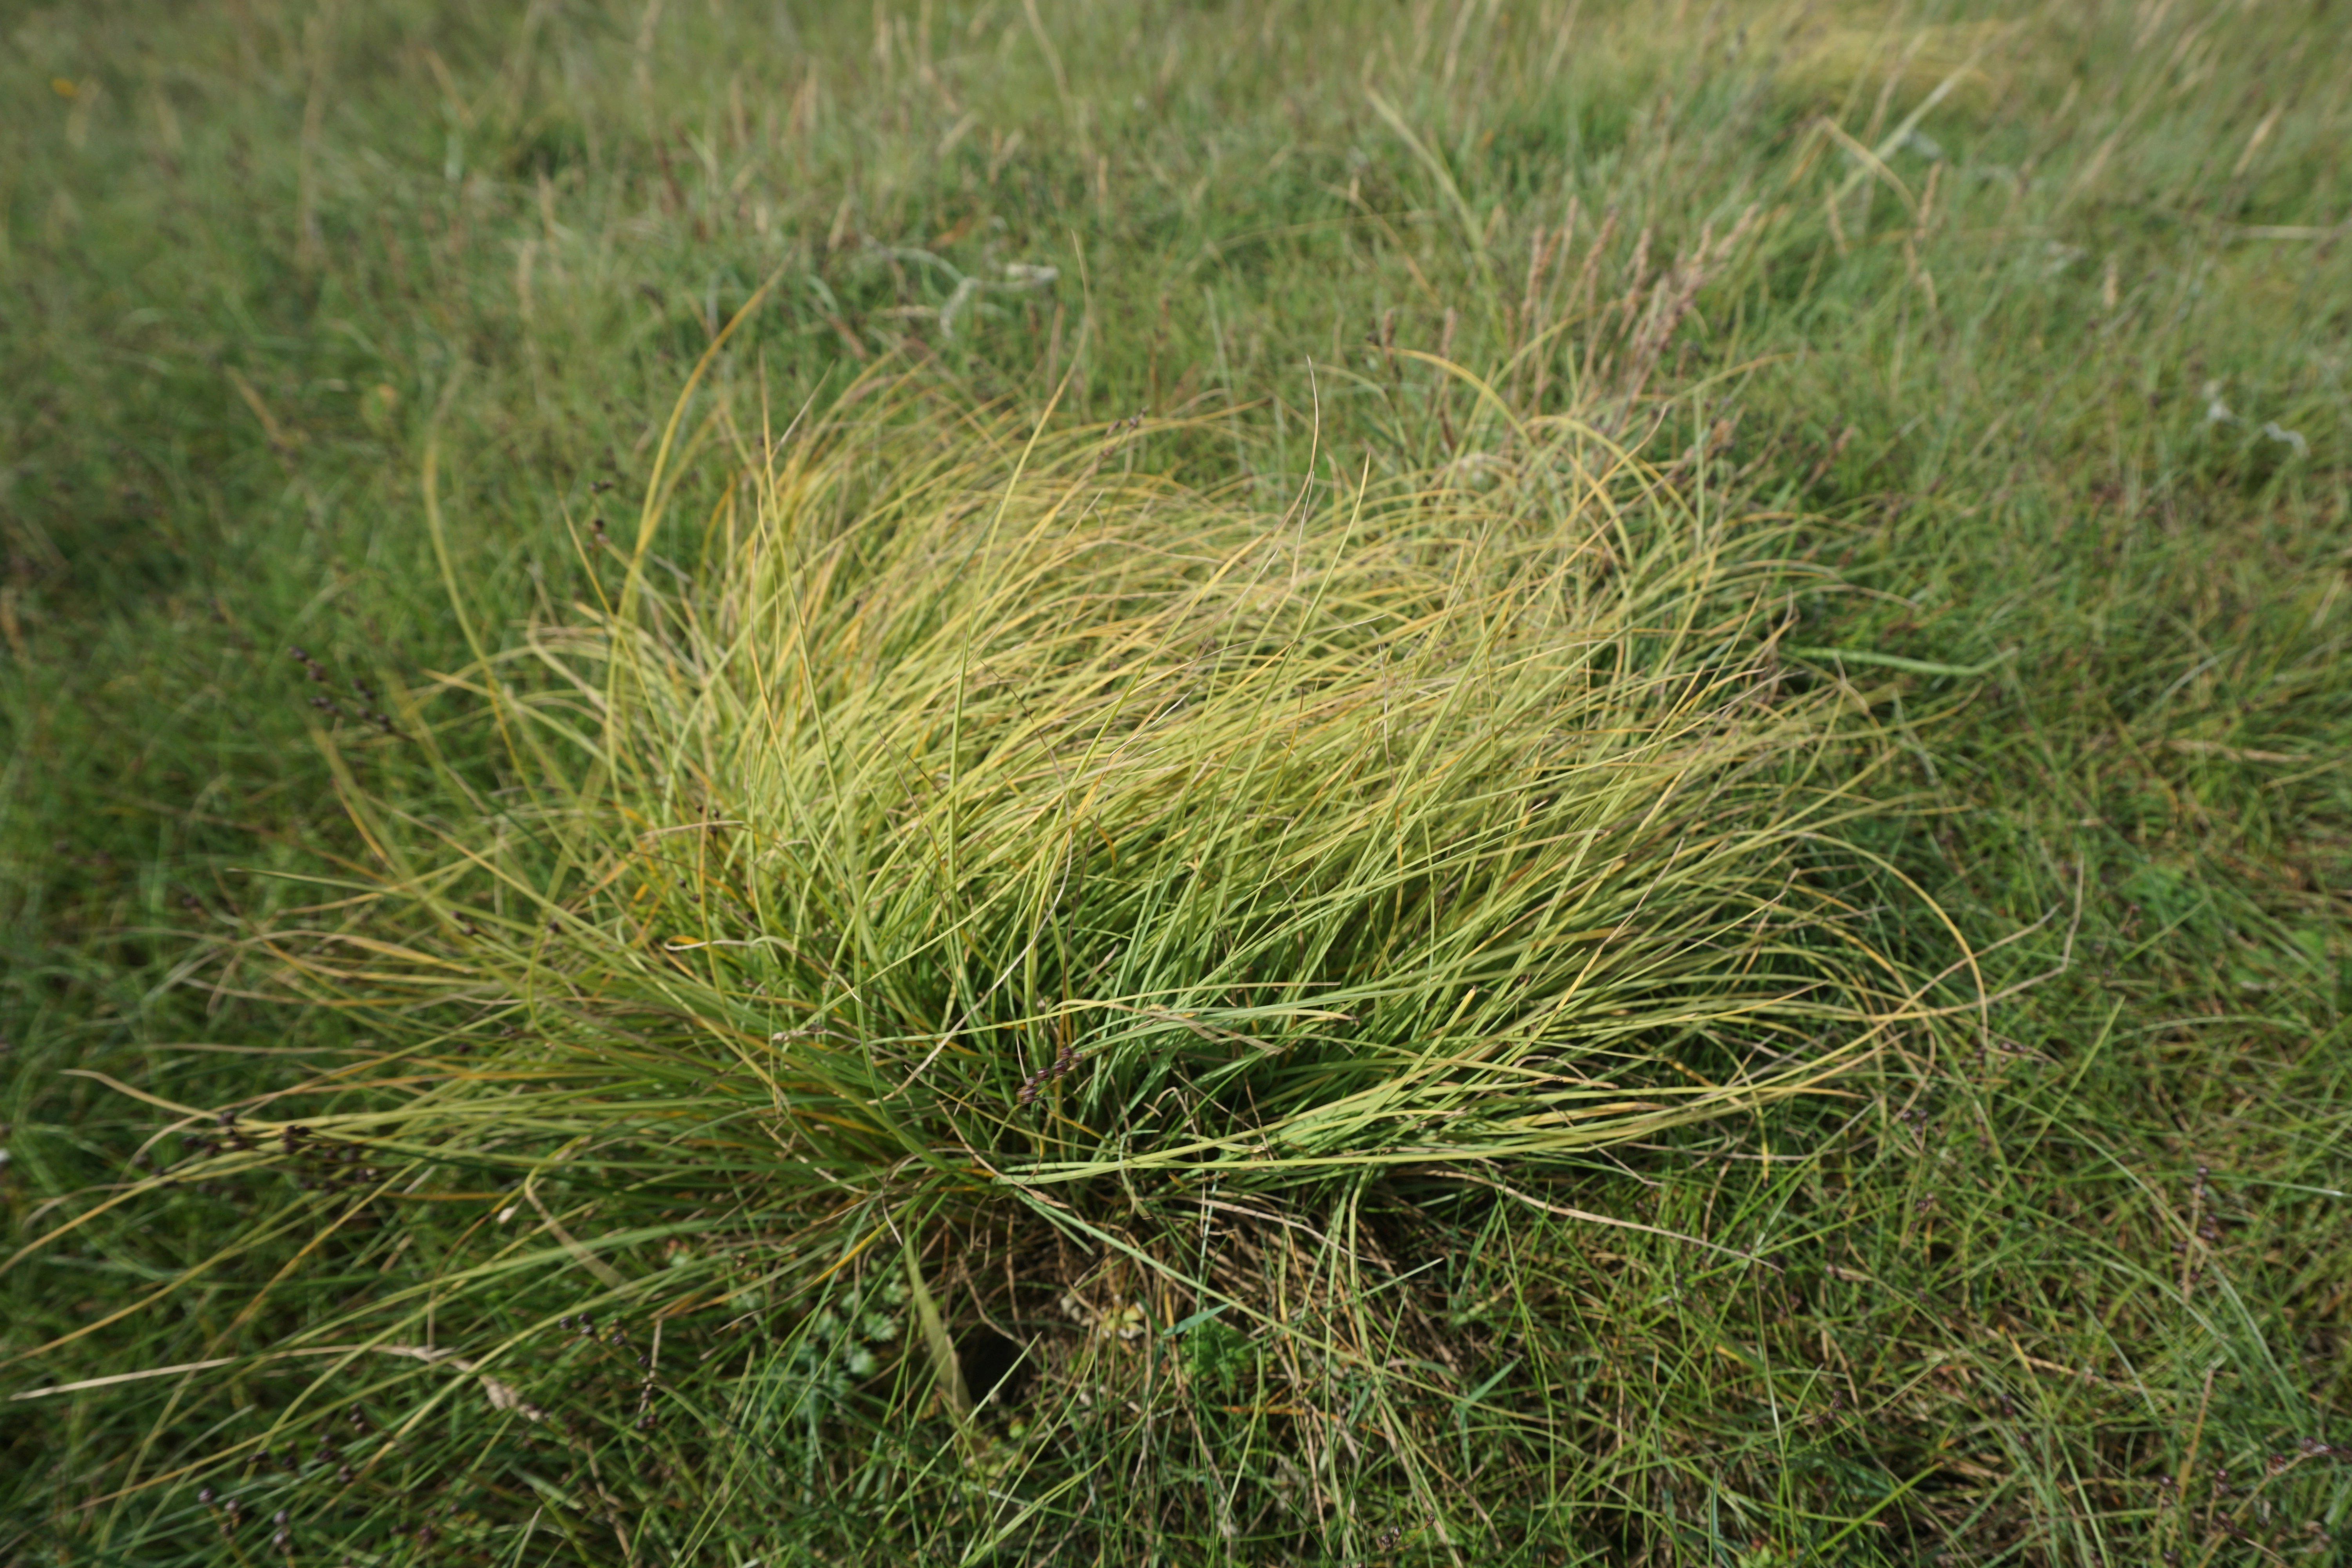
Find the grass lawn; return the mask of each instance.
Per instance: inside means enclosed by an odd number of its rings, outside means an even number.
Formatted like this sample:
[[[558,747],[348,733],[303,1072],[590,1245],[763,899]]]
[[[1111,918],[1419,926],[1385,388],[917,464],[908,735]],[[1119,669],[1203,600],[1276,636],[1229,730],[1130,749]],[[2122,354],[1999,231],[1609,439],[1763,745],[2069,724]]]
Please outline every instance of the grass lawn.
[[[882,0],[860,7],[759,0],[112,0],[11,9],[0,84],[0,1560],[29,1563],[2241,1563],[2335,1561],[2352,1525],[2352,22],[2325,0],[1878,5],[1494,0]]]

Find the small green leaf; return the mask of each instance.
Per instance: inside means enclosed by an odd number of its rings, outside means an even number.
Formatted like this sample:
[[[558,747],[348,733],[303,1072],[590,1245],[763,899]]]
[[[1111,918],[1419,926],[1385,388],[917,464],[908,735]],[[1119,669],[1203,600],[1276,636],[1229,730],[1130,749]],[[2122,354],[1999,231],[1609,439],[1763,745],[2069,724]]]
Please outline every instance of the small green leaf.
[[[1232,1306],[1230,1301],[1194,1313],[1180,1321],[1163,1331],[1163,1338],[1175,1338],[1215,1319]]]

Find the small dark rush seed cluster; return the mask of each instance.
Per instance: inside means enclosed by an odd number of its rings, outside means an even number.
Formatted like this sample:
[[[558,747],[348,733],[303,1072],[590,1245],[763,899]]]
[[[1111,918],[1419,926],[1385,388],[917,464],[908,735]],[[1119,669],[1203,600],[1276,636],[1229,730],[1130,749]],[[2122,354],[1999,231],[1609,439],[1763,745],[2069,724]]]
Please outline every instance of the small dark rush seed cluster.
[[[302,647],[290,647],[288,655],[304,666],[311,681],[323,689],[310,698],[309,705],[324,711],[373,726],[388,736],[397,734],[390,717],[376,708],[377,694],[365,681],[354,679],[351,684],[357,700],[347,703],[331,695],[331,683],[322,666]]]
[[[564,1330],[617,1352],[627,1352],[630,1348],[628,1339],[617,1324],[607,1324],[600,1331],[592,1315],[584,1313],[559,1318],[558,1325]],[[637,1390],[637,1417],[634,1425],[638,1431],[651,1431],[659,1423],[652,1407],[653,1394],[660,1381],[647,1355],[640,1352],[633,1357],[640,1374]]]
[[[1017,1097],[1019,1105],[1025,1107],[1034,1104],[1046,1083],[1073,1073],[1083,1058],[1066,1041],[1061,1044],[1056,1059],[1032,1074],[1024,1081]]]
[[[364,1149],[360,1144],[330,1140],[298,1123],[281,1127],[277,1135],[279,1154],[293,1166],[291,1173],[299,1188],[335,1193],[373,1184],[382,1178],[382,1171],[366,1161]],[[184,1148],[189,1159],[205,1159],[223,1152],[247,1152],[263,1146],[237,1126],[237,1113],[224,1110],[216,1118],[222,1131],[218,1138],[198,1133],[184,1134]]]

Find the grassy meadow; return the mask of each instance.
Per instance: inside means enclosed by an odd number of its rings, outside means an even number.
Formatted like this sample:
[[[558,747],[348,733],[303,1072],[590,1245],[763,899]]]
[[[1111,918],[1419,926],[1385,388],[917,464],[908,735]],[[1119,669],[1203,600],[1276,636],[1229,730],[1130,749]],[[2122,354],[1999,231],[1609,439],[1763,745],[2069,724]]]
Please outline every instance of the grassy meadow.
[[[2352,17],[2328,0],[1940,3],[1296,0],[96,0],[0,16],[0,1562],[46,1563],[2224,1564],[2336,1561],[2352,1530]]]

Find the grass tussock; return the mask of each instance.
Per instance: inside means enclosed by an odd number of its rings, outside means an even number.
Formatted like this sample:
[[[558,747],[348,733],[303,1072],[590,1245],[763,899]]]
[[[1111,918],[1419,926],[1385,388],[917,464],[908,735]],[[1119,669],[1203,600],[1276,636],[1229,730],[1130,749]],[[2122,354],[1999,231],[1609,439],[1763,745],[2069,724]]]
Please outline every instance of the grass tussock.
[[[1781,519],[1750,515],[1566,416],[1515,425],[1509,461],[1383,484],[1328,464],[1279,509],[1160,478],[1136,458],[1172,433],[1150,426],[1034,427],[899,384],[744,449],[751,458],[686,571],[650,526],[629,549],[592,530],[608,592],[444,683],[477,704],[471,725],[429,724],[414,697],[394,697],[377,749],[497,734],[506,768],[455,820],[368,796],[358,754],[337,763],[374,877],[235,952],[297,994],[374,1022],[379,1053],[252,1107],[171,1179],[215,1184],[276,1168],[310,1194],[255,1228],[367,1257],[434,1235],[436,1282],[331,1308],[291,1263],[273,1288],[312,1303],[272,1360],[329,1354],[267,1432],[206,1455],[191,1478],[286,1445],[366,1389],[407,1388],[406,1426],[478,1397],[533,1424],[562,1402],[505,1369],[571,1308],[680,1334],[723,1303],[765,1331],[758,1366],[665,1395],[736,1410],[702,1437],[738,1449],[744,1421],[801,1432],[806,1468],[887,1376],[900,1402],[932,1389],[972,1476],[1054,1465],[1024,1445],[1139,1370],[1115,1352],[1181,1324],[1188,1375],[1217,1387],[1271,1355],[1297,1391],[1398,1373],[1360,1314],[1368,1279],[1410,1283],[1387,1252],[1430,1230],[1429,1201],[1554,1209],[1542,1187],[1591,1152],[1818,1089],[1929,1026],[1933,982],[1873,946],[1840,835],[1879,746],[1866,700],[1779,660],[1775,613],[1793,580]],[[1382,1462],[1413,1495],[1424,1441],[1398,1430]],[[974,1398],[1044,1379],[1000,1427],[976,1421]],[[1424,1360],[1454,1354],[1434,1328],[1408,1328]],[[494,1206],[453,1235],[437,1205]],[[969,1302],[943,1315],[929,1280],[946,1276]],[[1583,1215],[1640,1234],[1675,1235],[1641,1218]],[[658,1378],[630,1406],[652,1426]]]
[[[1774,526],[1664,489],[1643,464],[1563,419],[1524,432],[1525,456],[1481,487],[1311,479],[1281,514],[1122,468],[1156,433],[1120,426],[1024,438],[1010,423],[877,413],[796,434],[713,524],[722,537],[704,582],[671,581],[644,546],[609,610],[536,630],[523,654],[559,677],[530,695],[485,671],[531,805],[483,806],[498,837],[399,857],[415,869],[388,896],[416,900],[449,949],[417,974],[419,996],[515,1007],[524,1032],[584,1048],[580,1068],[635,1074],[633,1037],[667,1043],[689,1080],[724,1073],[745,1105],[824,1121],[875,1164],[982,1165],[1021,1181],[1137,1170],[1277,1182],[1309,1169],[1586,1148],[1814,1083],[1884,1042],[1910,989],[1883,956],[1838,935],[1840,907],[1809,871],[1853,788],[1810,778],[1827,751],[1861,734],[1850,690],[1791,681],[1769,651]]]

